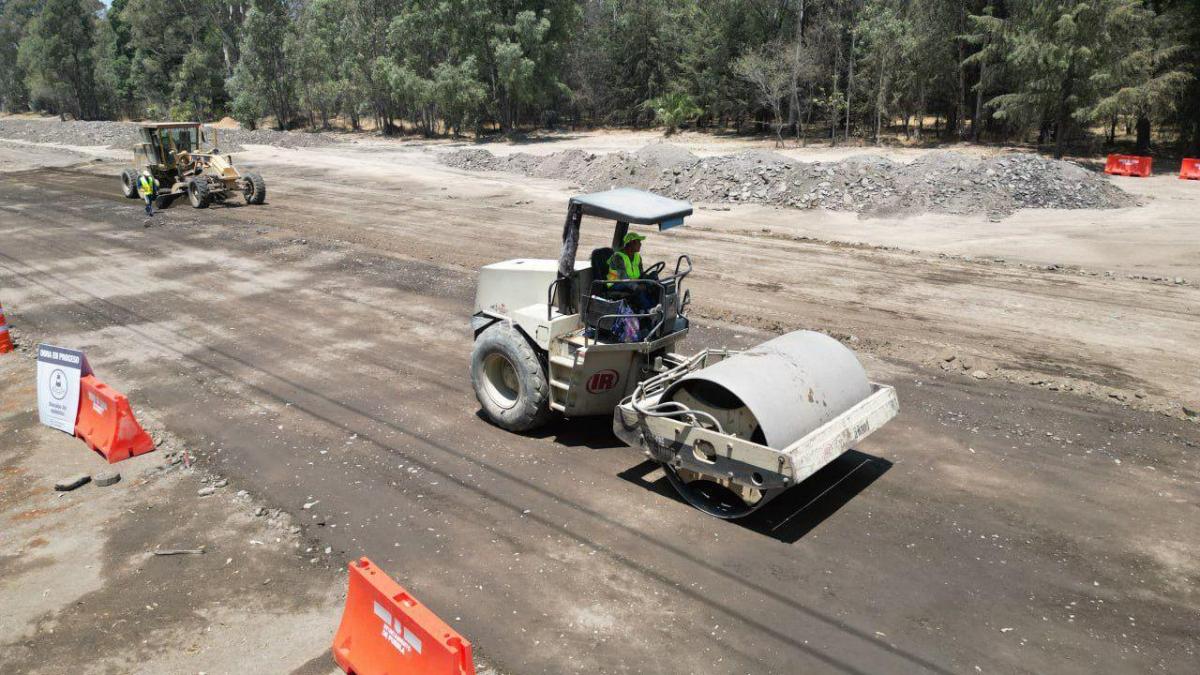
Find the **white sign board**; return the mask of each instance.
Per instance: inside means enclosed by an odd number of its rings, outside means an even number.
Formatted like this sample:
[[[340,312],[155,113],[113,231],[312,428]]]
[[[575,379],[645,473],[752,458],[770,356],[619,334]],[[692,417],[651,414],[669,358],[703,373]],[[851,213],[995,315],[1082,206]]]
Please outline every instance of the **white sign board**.
[[[45,425],[74,435],[80,396],[80,377],[92,373],[83,352],[39,343],[37,354],[37,385],[40,422]]]

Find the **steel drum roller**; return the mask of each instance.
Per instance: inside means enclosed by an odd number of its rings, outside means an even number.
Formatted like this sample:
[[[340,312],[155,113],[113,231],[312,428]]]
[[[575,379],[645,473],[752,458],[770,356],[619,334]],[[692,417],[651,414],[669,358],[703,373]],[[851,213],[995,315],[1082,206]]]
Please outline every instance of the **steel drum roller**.
[[[865,371],[852,351],[831,337],[814,331],[797,331],[776,338],[681,378],[664,392],[662,400],[678,402],[692,409],[708,412],[721,423],[723,431],[780,451],[870,396],[872,389]]]

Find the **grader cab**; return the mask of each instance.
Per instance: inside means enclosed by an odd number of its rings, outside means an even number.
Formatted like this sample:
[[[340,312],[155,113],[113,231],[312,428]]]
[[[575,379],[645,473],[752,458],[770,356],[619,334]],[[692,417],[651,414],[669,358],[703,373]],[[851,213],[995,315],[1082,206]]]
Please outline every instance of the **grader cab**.
[[[194,208],[206,208],[215,202],[222,202],[239,192],[247,204],[263,204],[266,196],[265,182],[257,172],[243,174],[234,167],[231,156],[221,154],[217,142],[217,130],[203,128],[199,123],[143,123],[139,129],[140,141],[133,149],[134,166],[122,171],[122,193],[129,198],[138,198],[138,177],[147,170],[159,181],[159,189],[155,196],[157,206],[164,209],[177,198],[186,195]]]
[[[659,464],[672,485],[688,503],[713,516],[728,519],[745,517],[813,474],[898,414],[898,403],[893,387],[872,383],[852,351],[830,336],[810,331],[795,331],[743,352],[709,349],[688,357],[673,351],[688,334],[690,293],[682,287],[693,268],[689,255],[678,255],[669,273],[665,264],[651,266],[641,280],[616,283],[608,278],[608,261],[632,225],[656,226],[660,231],[680,226],[692,212],[691,204],[638,190],[625,188],[571,198],[559,260],[515,259],[488,265],[481,270],[472,324],[476,340],[471,359],[472,382],[485,417],[499,427],[518,432],[535,429],[556,414],[569,418],[612,414],[615,435]],[[584,216],[616,221],[612,247],[595,248],[585,262],[575,260]],[[653,299],[653,307],[636,312],[629,304],[630,294],[642,291]]]

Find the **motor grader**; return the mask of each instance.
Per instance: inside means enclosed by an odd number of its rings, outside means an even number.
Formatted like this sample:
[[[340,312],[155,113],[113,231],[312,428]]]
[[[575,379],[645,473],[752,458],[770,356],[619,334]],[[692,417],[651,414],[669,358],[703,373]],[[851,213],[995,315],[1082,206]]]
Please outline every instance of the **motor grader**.
[[[559,260],[513,259],[482,267],[471,323],[475,338],[471,359],[472,383],[486,419],[514,433],[535,429],[556,414],[569,418],[612,414],[615,435],[659,464],[670,483],[689,504],[724,520],[745,517],[842,454],[898,414],[898,401],[893,387],[871,383],[853,352],[833,338],[811,331],[792,332],[742,352],[708,349],[687,357],[674,351],[689,331],[690,290],[682,288],[693,269],[689,255],[679,255],[670,271],[661,262],[648,268],[639,280],[608,280],[608,260],[623,243],[631,225],[654,226],[661,231],[681,226],[693,210],[689,203],[638,190],[621,188],[570,199]],[[616,221],[611,247],[594,249],[586,261],[576,260],[583,217]],[[652,299],[653,307],[637,312],[629,301],[636,292]]]
[[[233,165],[231,156],[221,154],[217,144],[217,131],[213,129],[206,130],[197,122],[168,123],[142,123],[139,130],[141,142],[133,147],[134,167],[124,169],[121,177],[123,194],[129,198],[138,198],[138,176],[146,169],[158,180],[160,186],[155,198],[157,208],[166,208],[178,197],[186,195],[194,208],[206,208],[215,202],[222,202],[239,192],[247,204],[263,204],[266,197],[266,186],[261,176],[255,173],[241,173]]]

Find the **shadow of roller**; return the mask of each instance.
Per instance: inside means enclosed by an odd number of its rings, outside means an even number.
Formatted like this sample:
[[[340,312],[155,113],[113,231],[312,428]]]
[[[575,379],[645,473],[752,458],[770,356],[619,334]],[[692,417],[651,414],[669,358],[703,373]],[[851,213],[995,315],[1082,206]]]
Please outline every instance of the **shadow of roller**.
[[[893,466],[890,461],[852,449],[844,453],[804,481],[788,489],[760,509],[744,518],[727,521],[737,526],[788,544],[795,543],[836,513],[854,498],[865,490]],[[682,504],[686,504],[655,461],[647,460],[621,473],[618,477]],[[661,474],[651,479],[655,473]]]

